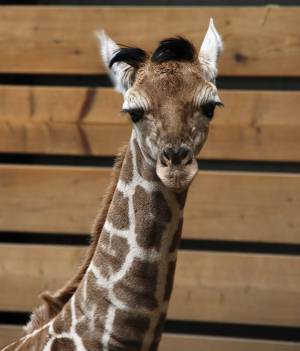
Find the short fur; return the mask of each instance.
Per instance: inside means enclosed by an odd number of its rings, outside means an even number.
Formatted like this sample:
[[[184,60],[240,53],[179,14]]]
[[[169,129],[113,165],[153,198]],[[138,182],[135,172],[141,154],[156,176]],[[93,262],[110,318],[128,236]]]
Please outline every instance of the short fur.
[[[32,313],[30,321],[24,328],[25,334],[29,334],[45,325],[61,311],[63,307],[70,299],[77,289],[94,255],[98,241],[104,225],[109,207],[111,203],[113,195],[115,191],[117,183],[120,173],[127,148],[127,144],[120,152],[116,160],[112,173],[111,181],[103,198],[102,203],[102,207],[95,221],[92,231],[91,243],[89,247],[84,260],[74,277],[67,282],[65,286],[54,293],[45,292],[40,295],[44,302],[44,304],[36,308],[34,312]]]

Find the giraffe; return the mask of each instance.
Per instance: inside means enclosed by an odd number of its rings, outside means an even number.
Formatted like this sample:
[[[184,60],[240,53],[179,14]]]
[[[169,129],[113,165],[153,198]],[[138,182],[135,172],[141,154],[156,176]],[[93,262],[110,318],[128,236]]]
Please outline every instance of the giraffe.
[[[188,189],[198,170],[197,156],[206,141],[210,123],[216,106],[222,105],[215,84],[218,60],[222,49],[222,41],[211,19],[198,56],[191,42],[181,37],[163,40],[151,55],[138,48],[120,47],[103,32],[97,34],[101,44],[102,57],[117,90],[123,94],[124,99],[122,111],[130,116],[133,128],[128,145],[124,151],[115,171],[116,182],[111,188],[107,206],[103,209],[96,231],[96,241],[89,252],[84,266],[67,287],[55,296],[46,298],[49,304],[57,304],[56,309],[51,316],[37,320],[29,326],[26,336],[2,349],[6,351],[17,350],[54,351],[58,350],[97,351],[101,350],[116,351],[154,351],[158,348],[171,296],[178,249],[183,223],[183,212]]]

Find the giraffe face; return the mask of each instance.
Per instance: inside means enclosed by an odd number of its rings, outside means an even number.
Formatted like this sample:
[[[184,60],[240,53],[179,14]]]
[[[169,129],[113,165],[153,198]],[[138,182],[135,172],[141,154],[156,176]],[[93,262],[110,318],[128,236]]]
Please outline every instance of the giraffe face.
[[[199,62],[170,62],[156,63],[149,62],[138,71],[133,85],[124,95],[123,111],[128,113],[135,129],[139,145],[145,156],[156,165],[157,175],[166,186],[178,191],[188,187],[198,170],[198,166],[196,158],[205,142],[208,134],[210,122],[212,118],[215,106],[221,103],[214,84],[203,79]]]
[[[222,104],[218,96],[215,81],[217,70],[217,61],[222,48],[222,41],[211,20],[209,27],[198,55],[191,43],[182,38],[172,38],[161,41],[157,49],[150,55],[141,49],[133,48],[120,48],[109,38],[103,32],[100,36],[102,47],[102,56],[117,90],[123,94],[124,100],[122,110],[130,115],[138,142],[146,160],[155,165],[157,175],[165,185],[175,191],[180,191],[187,188],[196,174],[198,169],[196,158],[207,138],[210,122],[213,116],[215,107]]]

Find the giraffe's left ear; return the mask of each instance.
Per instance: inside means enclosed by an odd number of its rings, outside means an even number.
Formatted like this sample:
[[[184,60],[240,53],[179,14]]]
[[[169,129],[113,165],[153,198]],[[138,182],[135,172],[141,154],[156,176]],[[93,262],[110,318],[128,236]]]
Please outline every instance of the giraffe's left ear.
[[[124,94],[132,85],[134,81],[135,77],[136,70],[138,69],[140,63],[146,59],[146,54],[143,50],[135,48],[121,48],[103,31],[99,31],[101,32],[96,32],[96,36],[99,41],[101,54],[104,64],[107,69],[117,91]]]
[[[199,58],[206,80],[214,82],[216,78],[217,74],[217,66],[220,55],[223,49],[223,42],[221,38],[214,25],[213,18],[210,19],[209,27],[206,34],[200,49]]]
[[[110,62],[120,49],[120,47],[103,31],[97,31],[96,36],[99,42],[100,48],[100,53],[104,64],[107,70],[116,90],[121,93],[125,93],[125,91],[129,88],[131,81],[130,77],[132,76],[133,72],[133,68],[127,64],[123,62],[118,62],[111,66],[110,67]]]

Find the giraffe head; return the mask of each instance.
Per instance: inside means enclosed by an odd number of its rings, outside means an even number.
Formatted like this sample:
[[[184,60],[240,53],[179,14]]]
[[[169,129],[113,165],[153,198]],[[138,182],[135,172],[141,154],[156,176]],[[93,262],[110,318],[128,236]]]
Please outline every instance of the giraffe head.
[[[215,107],[222,104],[218,96],[215,84],[218,58],[222,50],[222,41],[211,20],[198,55],[190,42],[180,37],[167,39],[160,42],[158,47],[149,55],[142,49],[127,47],[120,47],[103,32],[99,33],[102,57],[117,90],[123,94],[124,100],[122,110],[130,116],[139,146],[146,160],[156,167],[156,173],[165,186],[177,192],[187,188],[197,172],[198,168],[196,157],[204,144],[207,137],[210,122],[213,116]]]

